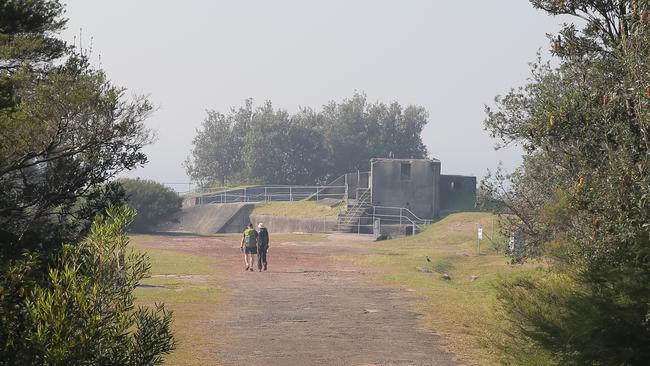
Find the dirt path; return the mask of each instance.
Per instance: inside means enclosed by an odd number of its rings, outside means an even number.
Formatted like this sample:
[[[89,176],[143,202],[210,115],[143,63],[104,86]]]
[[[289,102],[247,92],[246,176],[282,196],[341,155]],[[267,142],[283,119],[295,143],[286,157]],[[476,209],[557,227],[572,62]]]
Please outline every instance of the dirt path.
[[[273,242],[269,255],[269,272],[245,272],[236,237],[226,236],[222,238],[167,242],[167,248],[215,256],[223,269],[224,285],[230,292],[229,300],[217,308],[218,320],[206,325],[206,329],[219,337],[219,347],[213,354],[223,365],[280,365],[284,366],[303,365],[456,365],[450,354],[442,350],[439,336],[418,327],[418,314],[409,311],[408,294],[398,290],[379,287],[370,282],[370,274],[328,258],[338,255],[362,254],[369,243],[345,243],[338,236],[318,241],[297,241]]]

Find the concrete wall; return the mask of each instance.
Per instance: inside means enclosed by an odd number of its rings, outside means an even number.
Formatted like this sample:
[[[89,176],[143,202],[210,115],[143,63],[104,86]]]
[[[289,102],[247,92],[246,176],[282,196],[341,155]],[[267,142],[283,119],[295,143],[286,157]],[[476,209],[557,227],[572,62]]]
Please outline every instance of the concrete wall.
[[[472,176],[450,175],[440,175],[440,194],[441,210],[448,211],[470,211],[475,209],[477,182],[477,178]]]
[[[251,222],[250,216],[256,205],[246,203],[248,204],[238,204],[243,206],[239,209],[236,213],[232,215],[230,219],[216,232],[221,233],[226,233],[243,232],[244,228]],[[239,205],[237,204],[221,204],[221,206],[228,205]]]
[[[372,204],[378,206],[404,207],[410,209],[413,213],[421,218],[434,218],[439,214],[440,206],[440,201],[438,193],[438,186],[440,182],[440,161],[425,159],[371,159],[371,175],[370,184],[372,191]],[[410,165],[408,177],[404,173],[404,165]]]
[[[312,219],[293,217],[286,217],[254,214],[250,215],[250,219],[256,227],[259,222],[263,222],[268,229],[270,233],[308,232],[309,233],[328,232],[333,231],[338,221],[334,218]]]
[[[264,222],[271,232],[281,233],[290,232],[328,232],[335,229],[337,222],[336,218],[309,219],[296,217],[286,217],[266,215],[252,215],[255,204],[249,203],[226,203],[224,204],[210,204],[198,205],[184,208],[173,220],[158,227],[155,231],[170,232],[182,232],[206,235],[217,233],[240,233],[250,222],[256,226],[260,222]]]
[[[230,203],[226,204],[213,204],[197,205],[183,208],[181,212],[170,222],[164,224],[157,229],[161,231],[184,232],[194,233],[204,235],[208,235],[220,232],[239,232],[249,221],[249,216],[254,208],[254,204],[246,203]]]

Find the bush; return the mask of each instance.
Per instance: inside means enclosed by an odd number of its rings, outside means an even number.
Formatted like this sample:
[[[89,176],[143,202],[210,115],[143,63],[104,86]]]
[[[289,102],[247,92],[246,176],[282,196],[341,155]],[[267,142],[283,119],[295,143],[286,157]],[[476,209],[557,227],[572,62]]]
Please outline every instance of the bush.
[[[129,206],[138,212],[131,228],[135,231],[146,231],[167,219],[180,210],[182,199],[174,190],[161,184],[151,180],[131,179],[120,179],[118,181],[124,188]]]
[[[128,239],[126,228],[135,214],[132,209],[124,208],[109,208],[105,216],[98,216],[87,239],[79,243],[63,245],[57,253],[45,256],[27,252],[20,258],[0,265],[0,343],[0,365],[153,365],[162,363],[162,356],[174,349],[174,340],[170,328],[172,316],[161,304],[152,309],[134,306],[133,291],[148,273],[150,265],[145,254],[127,251]]]

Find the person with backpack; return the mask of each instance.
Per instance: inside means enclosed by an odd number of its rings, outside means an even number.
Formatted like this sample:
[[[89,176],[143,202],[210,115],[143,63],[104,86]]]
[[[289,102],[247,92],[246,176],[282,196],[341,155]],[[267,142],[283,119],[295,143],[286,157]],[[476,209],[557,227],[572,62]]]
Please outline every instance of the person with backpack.
[[[244,252],[244,257],[246,266],[245,271],[254,271],[254,259],[257,252],[257,245],[258,233],[253,227],[252,223],[249,223],[247,227],[244,231],[241,243],[241,251]]]
[[[267,269],[267,254],[269,247],[269,234],[266,228],[263,223],[259,223],[258,226],[259,231],[258,234],[258,244],[257,248],[258,256],[258,271],[261,272],[263,267],[264,271],[268,270]]]

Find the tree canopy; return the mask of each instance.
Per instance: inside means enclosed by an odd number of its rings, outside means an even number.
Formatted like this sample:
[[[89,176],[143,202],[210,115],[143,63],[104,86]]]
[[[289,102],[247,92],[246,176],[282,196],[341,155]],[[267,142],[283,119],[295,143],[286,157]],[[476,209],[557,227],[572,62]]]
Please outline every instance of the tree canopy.
[[[545,258],[550,264],[547,271],[502,284],[499,299],[513,325],[513,337],[505,346],[506,364],[532,363],[545,364],[586,365],[609,364],[642,365],[650,358],[650,328],[648,324],[650,304],[650,143],[650,6],[647,1],[622,0],[612,1],[582,0],[565,1],[533,0],[532,5],[552,15],[572,16],[580,21],[565,25],[559,34],[551,36],[551,49],[558,66],[540,60],[533,64],[530,83],[496,99],[496,109],[487,109],[486,128],[504,144],[519,144],[525,149],[524,164],[510,175],[499,171],[483,182],[482,190],[502,208],[505,234],[519,236],[525,245],[512,248],[514,261]]]
[[[145,163],[147,159],[141,148],[152,141],[152,135],[143,123],[152,109],[146,98],[126,98],[124,89],[112,84],[102,70],[93,68],[84,52],[68,45],[57,36],[66,24],[63,5],[56,0],[0,1],[0,324],[0,364],[85,364],[130,365],[157,364],[174,346],[170,325],[171,316],[161,304],[154,309],[134,308],[132,291],[148,271],[146,256],[128,253],[125,229],[132,220],[133,213],[122,207],[125,195],[119,185],[109,181],[117,174]]]
[[[396,102],[389,104],[368,102],[365,95],[357,93],[341,102],[329,102],[319,112],[305,107],[292,115],[283,110],[275,109],[270,101],[254,109],[252,100],[247,100],[241,108],[233,108],[226,114],[210,111],[193,141],[193,149],[186,162],[187,172],[195,180],[207,185],[217,182],[223,185],[227,182],[261,182],[275,184],[311,184],[326,181],[348,172],[369,169],[369,160],[374,157],[417,158],[426,157],[427,151],[421,139],[421,133],[428,120],[428,114],[424,108],[416,106],[403,107]]]
[[[3,2],[0,20],[0,38],[5,39],[0,44],[0,84],[7,93],[3,94],[0,112],[0,221],[0,258],[14,255],[27,245],[47,246],[50,241],[57,243],[62,240],[77,240],[91,222],[79,226],[80,220],[68,220],[71,216],[92,218],[101,196],[106,197],[115,196],[115,186],[101,186],[121,171],[133,168],[147,161],[140,149],[151,141],[151,135],[142,122],[151,112],[151,104],[145,99],[126,100],[123,89],[112,85],[102,71],[91,68],[85,57],[54,37],[55,32],[61,29],[65,23],[60,17],[64,9],[57,1]]]
[[[149,231],[155,228],[155,226],[171,218],[173,215],[181,210],[182,199],[177,192],[172,189],[152,180],[122,178],[117,181],[124,190],[128,206],[137,212],[131,227],[135,231]]]

